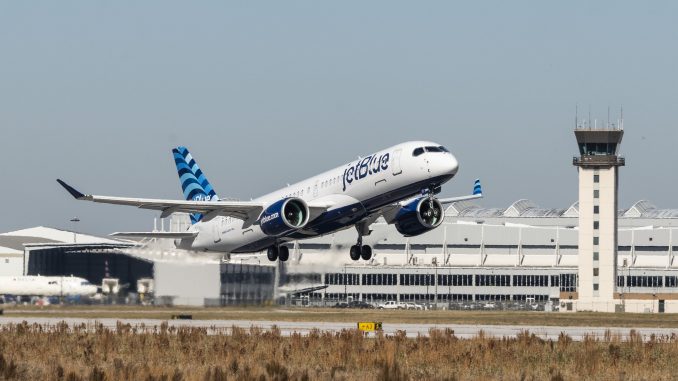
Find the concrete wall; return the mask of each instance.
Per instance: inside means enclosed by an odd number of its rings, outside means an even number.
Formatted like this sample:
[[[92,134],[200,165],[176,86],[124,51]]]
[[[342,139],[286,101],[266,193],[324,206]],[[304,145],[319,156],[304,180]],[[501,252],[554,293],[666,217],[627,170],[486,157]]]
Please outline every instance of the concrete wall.
[[[164,298],[171,299],[174,305],[182,305],[201,306],[205,305],[205,299],[219,299],[221,287],[220,274],[220,266],[219,262],[196,263],[184,262],[157,261],[154,265],[155,277],[155,296],[158,301]]]
[[[0,250],[0,276],[19,276],[23,275],[24,261],[23,257],[23,253],[19,254],[13,253],[5,253]]]

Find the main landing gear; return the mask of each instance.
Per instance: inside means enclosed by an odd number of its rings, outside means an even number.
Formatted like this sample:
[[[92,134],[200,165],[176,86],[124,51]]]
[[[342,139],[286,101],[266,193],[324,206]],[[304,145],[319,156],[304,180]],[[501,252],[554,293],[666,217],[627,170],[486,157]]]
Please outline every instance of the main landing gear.
[[[284,262],[289,259],[289,248],[285,246],[274,245],[267,249],[267,256],[270,261],[275,261],[278,259]]]
[[[360,259],[367,260],[371,259],[372,255],[372,250],[371,246],[367,245],[361,245],[360,240],[359,243],[350,247],[350,258],[355,261]]]
[[[372,233],[369,229],[369,224],[365,221],[362,222],[355,225],[358,232],[358,239],[356,245],[351,246],[350,251],[350,258],[355,261],[356,261],[362,258],[364,260],[370,260],[372,256],[372,250],[371,246],[367,245],[363,245],[363,236]]]

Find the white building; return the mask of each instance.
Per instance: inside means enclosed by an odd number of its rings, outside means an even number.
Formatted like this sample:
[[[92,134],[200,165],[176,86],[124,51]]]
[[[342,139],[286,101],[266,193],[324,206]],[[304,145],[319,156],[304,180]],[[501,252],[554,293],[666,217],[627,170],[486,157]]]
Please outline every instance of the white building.
[[[368,262],[349,260],[348,249],[355,241],[356,231],[350,229],[327,236],[295,243],[281,277],[287,288],[303,289],[320,283],[328,285],[326,289],[313,293],[312,297],[337,301],[349,297],[371,301],[392,300],[416,301],[443,304],[449,301],[521,301],[534,299],[538,301],[560,303],[564,309],[591,309],[578,301],[580,253],[579,248],[579,203],[563,209],[543,209],[528,200],[520,200],[505,208],[483,208],[471,201],[452,204],[446,212],[445,222],[438,228],[420,236],[404,238],[391,226],[379,221],[372,226],[373,232],[364,241],[374,246],[374,257]],[[673,298],[678,295],[678,264],[674,260],[676,225],[678,225],[678,210],[661,210],[646,201],[639,201],[628,209],[616,211],[619,218],[617,276],[613,280],[617,295],[605,307],[613,311],[618,303],[628,311],[674,311]],[[629,295],[645,294],[646,302],[630,302]]]

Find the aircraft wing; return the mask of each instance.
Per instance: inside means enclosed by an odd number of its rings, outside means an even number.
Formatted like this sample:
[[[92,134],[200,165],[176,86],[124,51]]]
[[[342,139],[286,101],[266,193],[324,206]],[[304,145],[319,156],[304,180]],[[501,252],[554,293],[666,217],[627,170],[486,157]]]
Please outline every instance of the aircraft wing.
[[[200,213],[204,215],[202,221],[208,221],[218,216],[227,216],[245,220],[256,219],[263,210],[264,206],[262,203],[254,202],[232,201],[191,201],[159,199],[133,198],[91,195],[84,194],[57,178],[57,182],[61,185],[76,199],[101,203],[133,206],[144,209],[157,210],[162,212],[161,218],[167,217],[171,214],[176,212],[191,213]]]
[[[481,184],[479,179],[475,179],[473,193],[474,194],[465,196],[449,198],[437,199],[442,204],[448,204],[456,202],[477,199],[482,198],[483,196]]]
[[[484,195],[481,194],[477,195],[472,195],[456,197],[450,198],[438,199],[443,205],[457,202],[462,201],[478,199],[484,197],[482,196]]]

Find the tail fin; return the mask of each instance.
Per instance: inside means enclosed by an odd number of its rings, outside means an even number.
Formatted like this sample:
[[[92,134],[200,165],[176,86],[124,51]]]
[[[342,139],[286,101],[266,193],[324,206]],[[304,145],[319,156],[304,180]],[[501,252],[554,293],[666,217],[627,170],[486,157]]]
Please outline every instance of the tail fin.
[[[215,201],[219,198],[199,167],[186,147],[180,146],[172,150],[176,167],[182,188],[184,196],[187,201]],[[190,215],[193,225],[202,219],[202,214],[195,213]]]
[[[481,183],[479,179],[476,179],[474,185],[473,191],[473,195],[482,195],[482,190]]]

